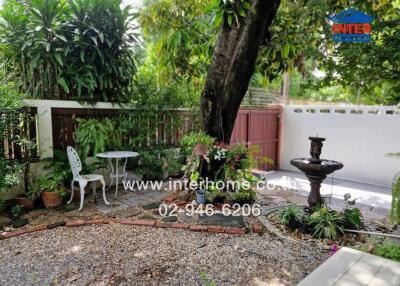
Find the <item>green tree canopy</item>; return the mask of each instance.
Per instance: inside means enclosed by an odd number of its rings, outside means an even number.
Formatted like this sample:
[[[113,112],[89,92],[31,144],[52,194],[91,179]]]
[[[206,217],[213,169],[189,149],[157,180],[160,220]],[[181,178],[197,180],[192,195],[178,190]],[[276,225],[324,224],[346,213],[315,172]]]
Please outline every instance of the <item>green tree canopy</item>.
[[[372,0],[363,1],[359,0],[350,2],[341,0],[318,1],[314,0],[283,0],[270,30],[270,39],[264,43],[258,58],[253,84],[266,84],[280,77],[285,70],[298,70],[304,79],[300,82],[308,89],[300,89],[300,95],[318,94],[322,100],[329,98],[309,90],[340,86],[347,92],[334,94],[332,99],[354,102],[393,104],[399,101],[398,95],[399,69],[399,29],[400,1]],[[221,7],[230,1],[216,0],[201,1],[191,0],[186,1],[168,0],[160,1],[146,1],[143,9],[139,12],[141,25],[144,30],[144,38],[151,55],[157,55],[152,61],[157,70],[158,82],[170,83],[185,80],[195,90],[193,97],[204,81],[221,19]],[[327,16],[335,14],[349,7],[353,7],[375,17],[372,28],[372,42],[368,44],[346,43],[334,43],[331,39],[331,27],[327,20]],[[324,72],[326,76],[321,79],[314,77],[311,72],[317,68]],[[360,93],[361,99],[356,96]]]
[[[319,42],[317,48],[308,50],[306,57],[314,61],[316,67],[324,72],[326,75],[319,80],[314,79],[313,84],[318,88],[322,87],[341,86],[349,91],[351,102],[371,104],[399,104],[400,98],[400,1],[390,1],[383,0],[379,1],[354,1],[352,6],[374,17],[372,25],[372,41],[369,43],[334,43],[331,39],[331,26],[326,24],[323,27],[323,38]],[[342,5],[339,9],[345,9],[346,5]]]
[[[217,33],[217,29],[213,23],[212,15],[206,12],[212,0],[191,0],[147,0],[139,11],[138,21],[142,30],[144,49],[144,56],[138,69],[137,80],[137,87],[143,91],[143,89],[152,90],[152,94],[156,94],[155,101],[161,102],[178,107],[190,107],[198,105],[199,95],[203,86],[207,69],[211,59],[212,51]],[[135,100],[139,100],[136,95]]]

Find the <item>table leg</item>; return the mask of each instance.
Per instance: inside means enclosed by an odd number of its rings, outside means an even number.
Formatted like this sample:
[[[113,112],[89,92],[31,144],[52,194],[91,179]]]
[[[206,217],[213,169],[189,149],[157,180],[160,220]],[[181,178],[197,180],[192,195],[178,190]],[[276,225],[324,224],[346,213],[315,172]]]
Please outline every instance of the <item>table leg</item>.
[[[109,173],[109,177],[110,175],[111,181],[109,185],[108,185],[106,190],[108,191],[111,187],[113,182],[114,182],[114,176],[115,176],[114,172],[113,163],[111,158],[108,159],[109,165],[109,169],[110,167]]]
[[[128,158],[125,158],[125,160],[122,172],[121,174],[122,174],[123,181],[126,181],[127,177],[126,167]]]
[[[119,162],[117,158],[116,160],[116,187],[115,198],[117,198],[118,191],[118,187],[119,181],[118,179],[119,177],[118,164]]]

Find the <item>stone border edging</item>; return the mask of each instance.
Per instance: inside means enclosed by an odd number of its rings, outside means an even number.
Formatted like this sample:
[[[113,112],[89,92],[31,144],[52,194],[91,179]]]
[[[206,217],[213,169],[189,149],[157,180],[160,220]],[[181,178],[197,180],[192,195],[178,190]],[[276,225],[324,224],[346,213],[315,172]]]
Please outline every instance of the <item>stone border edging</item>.
[[[132,219],[103,218],[105,219],[80,220],[70,221],[66,222],[62,221],[46,224],[48,225],[38,225],[30,228],[17,230],[9,232],[4,235],[0,235],[0,240],[2,240],[27,234],[63,226],[68,227],[78,227],[86,225],[99,225],[117,223],[125,225],[147,226],[165,228],[183,229],[196,232],[218,233],[222,233],[240,235],[244,235],[248,229],[240,227],[204,226],[206,225],[191,225],[183,223],[170,223],[152,220]],[[252,225],[253,233],[262,234],[264,231],[261,222],[258,221]]]

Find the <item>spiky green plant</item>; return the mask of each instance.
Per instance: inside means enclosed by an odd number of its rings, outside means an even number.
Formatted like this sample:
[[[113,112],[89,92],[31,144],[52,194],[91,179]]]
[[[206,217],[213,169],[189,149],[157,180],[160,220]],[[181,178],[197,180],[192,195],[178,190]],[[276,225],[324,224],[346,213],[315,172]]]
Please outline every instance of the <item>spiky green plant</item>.
[[[392,193],[392,201],[390,214],[390,218],[392,223],[400,223],[400,177],[399,177],[393,182]]]
[[[343,220],[341,216],[337,212],[331,211],[324,207],[317,210],[310,216],[309,221],[312,226],[313,226],[314,230],[313,236],[317,238],[322,238],[337,239],[338,235],[343,234],[343,230],[342,226],[343,224]]]
[[[392,223],[400,223],[400,173],[397,173],[393,181],[392,188],[392,201],[390,215],[390,219]],[[400,159],[400,152],[396,152],[398,153],[387,153],[386,156],[390,158],[393,158]]]
[[[34,0],[28,1],[6,0],[0,12],[0,36],[3,65],[6,70],[6,74],[17,83],[20,89],[34,97],[57,99],[76,99],[84,101],[126,101],[135,67],[131,46],[136,40],[132,27],[133,15],[128,7],[121,9],[121,0]]]
[[[278,213],[279,218],[281,223],[285,225],[296,224],[297,224],[303,221],[304,217],[305,217],[303,208],[295,204],[289,204],[280,210]]]

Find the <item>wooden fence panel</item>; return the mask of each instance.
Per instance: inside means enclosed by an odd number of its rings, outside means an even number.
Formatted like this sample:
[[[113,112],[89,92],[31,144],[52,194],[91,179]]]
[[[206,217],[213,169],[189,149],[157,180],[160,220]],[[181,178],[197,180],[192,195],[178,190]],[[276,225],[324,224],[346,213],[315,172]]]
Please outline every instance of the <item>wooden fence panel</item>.
[[[132,116],[133,132],[124,139],[124,144],[129,145],[131,139],[135,138],[146,128],[148,132],[144,139],[134,143],[132,146],[144,146],[163,145],[169,147],[178,147],[182,137],[189,132],[199,130],[200,124],[200,116],[189,110],[160,111],[149,115],[139,110],[94,109],[76,108],[52,108],[52,114],[53,148],[63,150],[69,145],[75,146],[74,133],[77,127],[76,118],[94,118],[98,119],[113,118],[125,113]],[[260,165],[260,169],[269,170],[278,168],[279,156],[280,122],[281,106],[273,106],[265,109],[241,109],[238,114],[232,136],[231,143],[244,143],[247,147],[256,144],[260,146],[261,151],[260,156],[266,156],[275,161],[274,165]],[[23,135],[23,137],[36,141],[36,108],[29,108],[27,112],[21,112],[19,127],[21,128],[6,131],[5,140],[1,143],[3,148],[4,158],[11,160],[23,160],[28,156],[36,159],[38,155],[36,149],[29,152],[13,141],[10,137]]]
[[[77,127],[77,118],[82,118],[86,119],[91,118],[99,119],[110,118],[116,118],[125,114],[132,117],[133,131],[124,140],[124,145],[130,145],[139,147],[149,147],[159,145],[163,145],[169,147],[177,147],[183,135],[198,128],[198,124],[192,113],[185,110],[163,110],[152,113],[144,112],[140,110],[93,109],[65,108],[52,108],[52,118],[53,124],[52,128],[53,136],[53,149],[64,150],[68,145],[75,146],[74,133]],[[137,138],[139,134],[145,137],[137,142],[130,144],[130,139]]]
[[[263,170],[273,170],[279,168],[280,122],[281,107],[279,106],[272,106],[265,109],[241,109],[236,120],[234,129],[232,134],[231,143],[236,143],[245,144],[246,146],[259,145],[260,151],[259,158],[263,157],[267,157],[273,160],[275,164],[260,164],[259,168]]]

